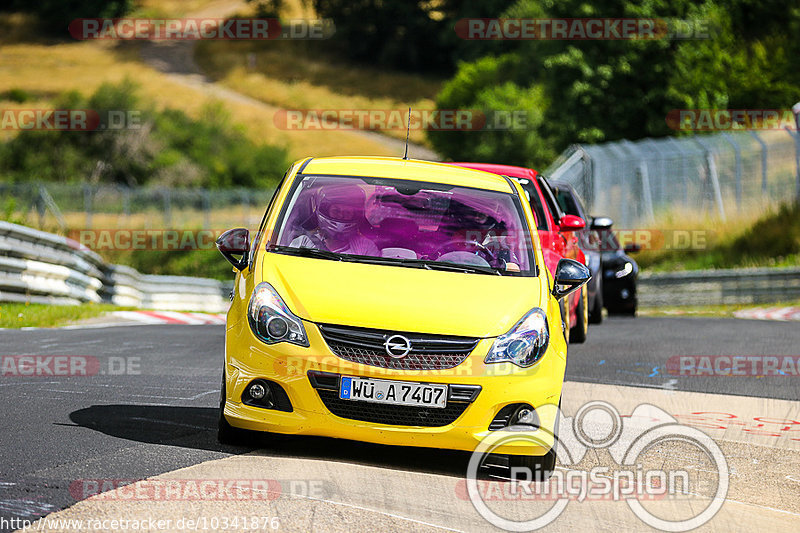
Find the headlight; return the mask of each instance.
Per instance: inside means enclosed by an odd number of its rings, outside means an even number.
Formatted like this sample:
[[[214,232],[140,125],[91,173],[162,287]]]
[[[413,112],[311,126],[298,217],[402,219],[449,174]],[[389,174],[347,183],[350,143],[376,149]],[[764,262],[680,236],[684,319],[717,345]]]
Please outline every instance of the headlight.
[[[626,276],[633,272],[633,264],[629,262],[626,262],[624,266],[613,274],[617,278],[621,278]]]
[[[248,321],[253,332],[259,339],[268,344],[273,344],[281,342],[288,342],[308,348],[309,344],[302,321],[290,311],[282,299],[269,283],[262,282],[255,288],[248,307]]]
[[[530,311],[507,333],[496,339],[485,360],[486,363],[510,362],[523,368],[529,367],[538,362],[545,353],[549,342],[549,331],[545,312],[538,307]]]

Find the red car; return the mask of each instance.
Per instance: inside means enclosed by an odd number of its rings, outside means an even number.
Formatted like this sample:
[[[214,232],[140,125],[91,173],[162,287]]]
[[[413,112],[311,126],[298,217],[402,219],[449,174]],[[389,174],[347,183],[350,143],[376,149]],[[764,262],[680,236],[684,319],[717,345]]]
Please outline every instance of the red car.
[[[537,228],[546,265],[552,280],[558,261],[562,258],[574,259],[586,265],[585,255],[579,246],[578,230],[585,228],[585,221],[577,216],[564,214],[558,205],[555,196],[546,181],[534,169],[505,165],[477,163],[452,163],[455,165],[503,175],[518,181],[529,196],[531,207],[537,222]],[[580,291],[568,296],[569,328],[568,337],[570,342],[581,343],[586,340],[588,328],[588,295],[585,285]]]

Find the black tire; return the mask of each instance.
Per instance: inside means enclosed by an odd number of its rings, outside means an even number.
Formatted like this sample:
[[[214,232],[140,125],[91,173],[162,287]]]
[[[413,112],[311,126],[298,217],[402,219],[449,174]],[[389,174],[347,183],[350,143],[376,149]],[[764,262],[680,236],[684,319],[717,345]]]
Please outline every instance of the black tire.
[[[603,320],[603,309],[602,294],[600,289],[598,286],[598,291],[595,297],[594,305],[589,314],[589,324],[601,324]]]
[[[226,382],[223,370],[223,375],[221,388],[217,437],[218,442],[225,445],[242,445],[246,444],[249,432],[245,430],[231,426],[224,416],[224,410],[226,399]]]
[[[631,308],[623,309],[616,309],[612,311],[610,309],[608,312],[609,316],[624,316],[635,317],[637,309],[635,306]]]
[[[584,286],[581,290],[581,294],[576,313],[577,322],[574,328],[571,328],[569,334],[569,343],[584,343],[587,337],[589,320],[588,317],[588,294]]]

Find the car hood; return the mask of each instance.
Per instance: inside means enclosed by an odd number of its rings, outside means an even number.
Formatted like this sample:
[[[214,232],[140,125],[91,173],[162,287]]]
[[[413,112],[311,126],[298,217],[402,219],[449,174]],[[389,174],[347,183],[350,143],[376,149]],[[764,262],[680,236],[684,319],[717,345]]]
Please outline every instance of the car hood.
[[[272,284],[292,311],[301,318],[313,322],[413,332],[478,337],[495,337],[508,331],[531,307],[545,307],[546,288],[542,290],[543,277],[514,277],[425,270],[416,268],[362,264],[266,253],[263,260],[262,280]]]

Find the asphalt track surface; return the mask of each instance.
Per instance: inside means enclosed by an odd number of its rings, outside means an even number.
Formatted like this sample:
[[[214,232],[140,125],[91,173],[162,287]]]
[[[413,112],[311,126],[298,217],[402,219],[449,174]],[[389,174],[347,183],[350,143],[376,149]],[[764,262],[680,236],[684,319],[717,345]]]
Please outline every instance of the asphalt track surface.
[[[0,452],[0,517],[34,519],[75,504],[81,498],[71,489],[77,480],[96,479],[138,480],[211,461],[253,452],[274,466],[306,461],[306,466],[333,463],[354,472],[361,467],[375,469],[389,479],[409,473],[463,477],[467,455],[457,452],[388,447],[323,438],[285,437],[255,440],[250,448],[220,446],[216,441],[216,418],[224,335],[223,326],[166,326],[162,325],[63,330],[0,331],[0,355],[76,355],[96,357],[101,370],[91,377],[1,377]],[[670,357],[684,355],[800,355],[800,328],[796,324],[732,319],[674,318],[619,318],[591,328],[587,344],[570,346],[566,380],[585,388],[597,384],[628,386],[652,390],[696,392],[798,401],[798,377],[731,378],[670,375],[665,365]],[[131,373],[118,373],[121,360],[133,367]],[[426,522],[412,522],[410,526],[425,528]],[[407,528],[410,523],[401,521],[392,526]]]

